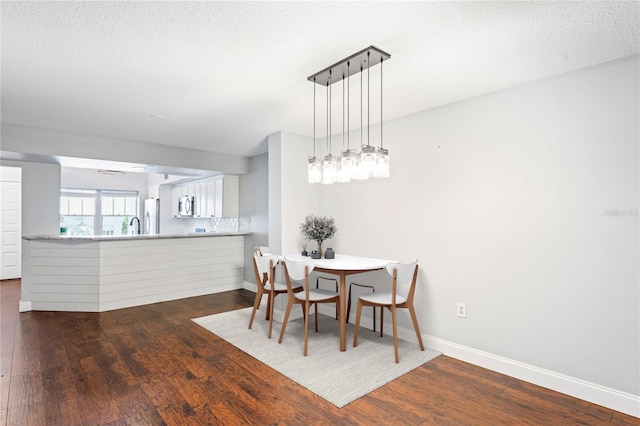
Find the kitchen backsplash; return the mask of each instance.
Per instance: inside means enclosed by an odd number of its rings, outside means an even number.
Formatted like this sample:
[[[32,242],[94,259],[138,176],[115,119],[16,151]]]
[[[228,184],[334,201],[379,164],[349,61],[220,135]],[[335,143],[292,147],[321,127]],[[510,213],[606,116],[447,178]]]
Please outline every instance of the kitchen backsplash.
[[[215,218],[211,218],[210,223],[211,223],[210,227],[212,232],[237,232],[239,229],[239,218],[228,218],[224,217],[220,218],[216,217]]]
[[[179,233],[184,232],[188,233],[199,232],[251,232],[251,218],[239,218],[225,217],[217,218],[196,218],[172,219],[173,222],[178,225],[182,225],[182,231],[174,227],[167,233]]]

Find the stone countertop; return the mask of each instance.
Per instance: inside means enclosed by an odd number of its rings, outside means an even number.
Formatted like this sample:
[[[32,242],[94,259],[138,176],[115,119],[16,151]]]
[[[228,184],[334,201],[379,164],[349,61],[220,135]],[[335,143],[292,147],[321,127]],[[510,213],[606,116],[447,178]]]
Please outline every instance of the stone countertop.
[[[169,234],[149,235],[145,234],[125,235],[126,236],[121,235],[81,236],[49,235],[31,236],[23,236],[23,240],[38,240],[42,241],[46,240],[65,241],[112,241],[135,240],[160,239],[189,238],[215,237],[226,236],[238,236],[251,234],[251,232],[207,232],[197,233],[193,233],[179,234]]]

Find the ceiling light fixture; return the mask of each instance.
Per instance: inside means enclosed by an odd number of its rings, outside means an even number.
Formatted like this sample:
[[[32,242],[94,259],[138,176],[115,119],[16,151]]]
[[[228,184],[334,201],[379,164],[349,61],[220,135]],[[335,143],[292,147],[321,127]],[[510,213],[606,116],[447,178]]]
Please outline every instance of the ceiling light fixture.
[[[124,175],[125,173],[124,171],[120,170],[103,169],[99,169],[98,172],[99,174],[110,175]]]
[[[382,62],[390,58],[389,54],[373,46],[370,46],[319,72],[309,77],[308,80],[314,83],[314,149],[313,156],[309,157],[308,172],[308,183],[316,183],[331,184],[337,182],[349,182],[353,179],[364,180],[373,177],[384,178],[389,176],[389,159],[388,150],[383,148],[382,125],[383,116],[382,99]],[[342,76],[343,88],[343,99],[342,103],[343,113],[343,136],[340,160],[333,156],[331,150],[331,85],[340,79],[333,76]],[[327,87],[327,153],[320,168],[320,162],[316,157],[316,96],[315,84],[319,84]],[[370,144],[370,67],[380,64],[380,145],[377,149]],[[354,74],[359,72],[361,77],[360,90],[360,124],[361,150],[356,156],[356,151],[350,148],[350,83],[349,78]],[[363,136],[363,94],[364,90],[363,79],[363,70],[367,70],[367,140],[365,146]],[[345,150],[345,132],[347,144]]]
[[[332,184],[337,181],[338,173],[337,159],[332,155],[331,148],[331,92],[332,94],[331,85],[331,70],[327,82],[327,147],[327,154],[322,163],[322,184]]]
[[[351,181],[356,172],[356,151],[350,148],[350,136],[349,127],[350,123],[349,119],[350,111],[350,82],[343,74],[343,150],[340,157],[338,181],[342,183],[347,183]],[[349,74],[350,63],[348,60],[347,65],[347,77]],[[345,132],[347,143],[347,149],[344,149]],[[348,84],[345,92],[345,80]],[[345,95],[346,97],[346,109],[345,106]],[[345,131],[345,124],[346,126],[346,132]]]
[[[321,164],[319,160],[316,156],[316,87],[314,83],[314,102],[313,133],[313,156],[308,157],[308,183],[320,183],[322,174],[321,171]],[[315,84],[315,78],[314,81]]]
[[[382,74],[383,70],[383,61],[381,57],[380,66],[380,146],[376,150],[376,162],[374,168],[374,177],[381,178],[388,178],[390,173],[389,170],[389,159],[388,150],[383,147],[383,98],[382,100],[383,88],[382,86],[383,78]]]

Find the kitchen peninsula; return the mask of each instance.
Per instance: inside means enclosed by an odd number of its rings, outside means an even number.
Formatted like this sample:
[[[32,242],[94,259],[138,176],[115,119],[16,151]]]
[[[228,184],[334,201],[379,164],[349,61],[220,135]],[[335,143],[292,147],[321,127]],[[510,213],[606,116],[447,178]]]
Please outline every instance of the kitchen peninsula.
[[[98,236],[93,237],[37,236],[23,237],[21,312],[35,310],[99,312],[220,292],[242,288],[244,269],[244,232],[217,233],[209,232],[175,235]]]

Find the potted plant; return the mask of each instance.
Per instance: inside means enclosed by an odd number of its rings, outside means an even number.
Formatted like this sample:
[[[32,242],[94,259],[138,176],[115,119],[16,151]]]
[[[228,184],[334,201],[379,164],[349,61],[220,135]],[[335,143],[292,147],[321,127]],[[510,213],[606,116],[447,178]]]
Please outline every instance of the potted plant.
[[[316,240],[318,247],[318,253],[322,258],[322,244],[324,241],[333,237],[337,231],[334,219],[329,217],[321,216],[317,216],[312,214],[305,217],[304,221],[300,225],[300,234],[308,240]]]

